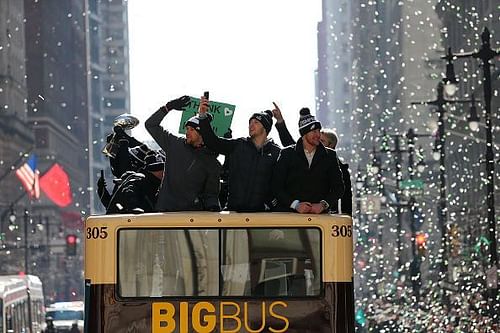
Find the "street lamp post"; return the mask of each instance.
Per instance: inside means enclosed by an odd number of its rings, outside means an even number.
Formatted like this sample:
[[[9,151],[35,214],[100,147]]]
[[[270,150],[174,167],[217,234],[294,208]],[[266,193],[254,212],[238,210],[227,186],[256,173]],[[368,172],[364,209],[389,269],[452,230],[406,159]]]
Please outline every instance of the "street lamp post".
[[[415,165],[415,140],[420,137],[431,137],[431,135],[425,134],[417,134],[413,128],[409,128],[407,133],[400,133],[388,134],[384,131],[382,135],[385,141],[388,137],[392,138],[394,145],[394,149],[390,149],[388,142],[384,142],[382,146],[381,152],[390,152],[396,154],[394,159],[396,175],[396,199],[397,235],[397,263],[399,272],[402,266],[402,246],[401,242],[402,230],[402,208],[410,208],[410,216],[412,236],[412,263],[410,267],[413,268],[411,273],[413,279],[419,279],[420,271],[419,264],[417,267],[417,257],[416,248],[414,242],[417,229],[416,223],[414,219],[414,214],[416,202],[411,192],[407,203],[402,202],[401,188],[402,176],[402,153],[408,153],[408,161],[409,179],[413,180],[416,167],[419,172],[423,172],[425,165],[422,159]],[[419,299],[419,287],[418,283],[413,283],[413,293],[418,302]],[[406,138],[406,149],[401,148],[401,140]]]
[[[397,271],[399,274],[402,267],[401,255],[402,251],[401,235],[402,233],[402,218],[400,186],[402,179],[402,153],[405,152],[401,149],[400,138],[404,135],[400,134],[387,134],[384,130],[382,135],[385,141],[386,137],[391,137],[394,141],[394,150],[392,150],[388,147],[388,143],[384,142],[381,152],[391,152],[395,154],[394,165],[395,163],[396,181],[396,223],[397,231],[396,229],[397,237]]]
[[[441,234],[441,248],[439,252],[437,261],[440,266],[440,280],[444,282],[448,282],[448,258],[447,232],[448,228],[447,223],[446,180],[445,153],[445,110],[444,105],[448,104],[467,103],[473,102],[470,100],[447,100],[444,95],[445,82],[440,81],[437,86],[437,98],[432,101],[426,101],[412,102],[411,105],[429,105],[437,108],[438,118],[438,130],[436,139],[437,147],[439,154],[439,162],[440,196],[438,210],[438,222]]]
[[[492,93],[490,61],[496,56],[500,55],[500,52],[492,49],[490,43],[490,32],[486,26],[481,35],[482,44],[479,51],[453,54],[450,49],[448,55],[442,58],[449,60],[447,62],[453,66],[451,62],[453,58],[474,58],[482,60],[483,78],[483,87],[485,111],[486,145],[486,163],[487,185],[488,224],[490,245],[489,244],[490,267],[490,272],[495,275],[490,292],[493,302],[498,295],[498,283],[496,278],[498,267],[498,258],[496,232],[494,190],[494,172],[495,164],[493,148],[493,139],[492,132],[493,128],[491,117],[491,107]],[[476,113],[474,120],[477,121],[478,118]],[[471,113],[471,119],[474,117]]]

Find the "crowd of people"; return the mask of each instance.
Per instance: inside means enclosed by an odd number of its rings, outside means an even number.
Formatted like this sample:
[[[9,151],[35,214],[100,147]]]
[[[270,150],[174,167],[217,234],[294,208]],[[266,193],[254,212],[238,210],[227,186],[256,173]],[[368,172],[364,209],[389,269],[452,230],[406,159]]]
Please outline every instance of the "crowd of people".
[[[327,212],[352,214],[352,194],[348,165],[340,161],[335,150],[339,137],[332,131],[322,129],[321,123],[305,108],[300,109],[299,129],[300,137],[295,141],[287,129],[280,108],[274,103],[274,109],[252,114],[249,119],[248,137],[232,138],[230,131],[222,137],[216,136],[211,125],[212,116],[208,112],[210,103],[207,96],[201,96],[198,114],[185,121],[186,136],[177,136],[160,125],[172,110],[184,111],[191,101],[187,95],[167,102],[145,121],[146,129],[161,149],[155,151],[126,133],[118,125],[106,140],[114,140],[119,146],[115,156],[109,158],[113,177],[113,189],[109,192],[102,172],[97,184],[98,195],[108,214],[181,211],[213,211],[228,210],[241,212],[294,211],[300,213],[318,214]],[[273,126],[273,117],[283,149],[268,136]],[[226,157],[222,166],[217,158],[220,153]]]

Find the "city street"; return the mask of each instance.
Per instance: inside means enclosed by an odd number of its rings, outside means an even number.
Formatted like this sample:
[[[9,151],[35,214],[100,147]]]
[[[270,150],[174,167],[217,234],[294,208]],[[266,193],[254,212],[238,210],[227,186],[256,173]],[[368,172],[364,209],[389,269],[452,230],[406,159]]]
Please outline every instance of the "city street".
[[[247,291],[268,280],[266,268],[299,282],[310,292],[314,279],[320,291],[313,297],[347,297],[353,296],[354,307],[334,305],[317,318],[313,308],[289,322],[312,332],[322,319],[336,326],[334,311],[354,320],[355,332],[500,332],[499,252],[500,210],[500,14],[498,0],[439,0],[417,1],[350,0],[266,1],[195,0],[147,2],[136,0],[0,0],[0,332],[47,333],[46,307],[57,302],[78,302],[60,306],[78,306],[78,330],[83,330],[82,308],[90,289],[85,280],[86,242],[113,237],[104,223],[97,228],[86,225],[88,217],[116,214],[191,211],[234,213],[304,214],[312,223],[329,213],[353,219],[343,237],[352,238],[352,252],[315,257],[307,251],[320,240],[302,234],[288,244],[276,259],[252,249],[248,235],[248,258],[241,256],[232,278],[247,280],[232,288],[245,290],[238,297],[252,295]],[[147,251],[128,272],[135,278],[142,273],[151,292],[160,278],[169,286],[182,275],[179,291],[193,281],[193,294],[176,294],[192,302],[181,311],[190,311],[208,276],[194,257],[207,250],[188,238],[159,244],[177,254],[189,268],[159,275],[157,258]],[[352,260],[352,281],[325,279],[341,254]],[[222,278],[229,257],[222,255],[214,271]],[[281,316],[274,316],[271,308],[261,330],[268,330]],[[241,331],[259,323],[245,314]],[[281,291],[293,285],[288,280],[267,288]],[[121,249],[117,242],[107,248],[116,260]],[[150,329],[152,319],[140,317],[138,327]],[[331,291],[328,283],[347,283],[346,289]],[[285,238],[282,230],[276,230],[269,239],[280,241]],[[114,279],[124,272],[106,262]],[[283,153],[291,142],[298,158]],[[114,287],[106,274],[101,291]],[[320,158],[328,159],[320,176],[317,168]],[[207,301],[226,300],[221,291]],[[24,288],[14,297],[9,292],[22,284]],[[247,248],[238,233],[239,242],[235,249]],[[228,249],[219,242],[214,254]],[[241,206],[230,204],[238,194]],[[171,297],[153,292],[146,297]],[[204,325],[189,321],[189,329]],[[211,305],[198,311],[210,313]],[[31,300],[29,288],[37,292]],[[343,183],[344,193],[336,193]]]

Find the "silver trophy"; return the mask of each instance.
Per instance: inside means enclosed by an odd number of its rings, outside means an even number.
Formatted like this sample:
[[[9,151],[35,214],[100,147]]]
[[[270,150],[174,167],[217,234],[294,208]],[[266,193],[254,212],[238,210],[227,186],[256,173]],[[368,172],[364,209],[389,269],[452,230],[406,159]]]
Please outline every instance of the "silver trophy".
[[[114,119],[113,124],[114,127],[118,126],[124,130],[130,130],[134,128],[139,124],[139,120],[135,117],[130,114],[121,114]],[[119,145],[116,133],[114,133],[111,139],[105,146],[102,151],[107,157],[115,158],[119,148]]]

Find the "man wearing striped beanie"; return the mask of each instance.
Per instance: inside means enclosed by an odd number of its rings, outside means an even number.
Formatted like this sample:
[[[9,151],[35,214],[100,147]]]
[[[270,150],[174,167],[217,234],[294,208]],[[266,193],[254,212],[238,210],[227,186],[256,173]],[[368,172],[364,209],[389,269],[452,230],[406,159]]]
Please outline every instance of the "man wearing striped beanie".
[[[301,213],[312,213],[317,214],[329,211],[343,194],[344,190],[344,185],[341,172],[336,154],[334,150],[324,147],[320,140],[321,123],[311,114],[308,108],[300,109],[299,130],[301,137],[296,144],[287,147],[282,150],[275,169],[273,179],[273,188],[280,210],[287,211],[291,210]]]

